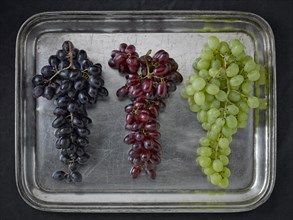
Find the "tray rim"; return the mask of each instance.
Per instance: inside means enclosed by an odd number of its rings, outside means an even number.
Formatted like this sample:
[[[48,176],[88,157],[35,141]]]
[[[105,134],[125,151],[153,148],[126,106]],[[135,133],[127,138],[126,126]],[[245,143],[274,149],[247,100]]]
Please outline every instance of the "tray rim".
[[[15,175],[17,188],[22,199],[30,206],[39,210],[46,211],[69,212],[108,212],[112,213],[119,212],[135,213],[140,212],[224,212],[233,212],[248,211],[256,208],[268,200],[274,188],[276,177],[276,169],[277,135],[276,131],[277,119],[277,108],[276,71],[275,38],[272,30],[268,22],[258,15],[253,13],[240,11],[223,11],[201,10],[155,10],[153,11],[54,11],[38,13],[30,17],[23,23],[18,32],[16,40],[15,73]],[[23,124],[20,116],[22,115],[19,110],[23,102],[19,97],[22,92],[22,88],[18,82],[22,75],[19,59],[20,52],[19,49],[21,34],[28,28],[40,19],[45,18],[52,21],[52,17],[58,15],[65,16],[75,16],[79,17],[92,15],[99,16],[103,15],[116,17],[119,16],[138,16],[142,15],[153,16],[157,15],[160,16],[168,15],[171,11],[173,15],[171,17],[178,15],[185,16],[202,16],[211,17],[216,16],[223,17],[227,16],[232,17],[242,17],[261,26],[271,38],[270,43],[272,56],[269,60],[273,63],[270,84],[270,103],[272,104],[268,110],[270,116],[269,120],[271,125],[269,132],[272,136],[268,143],[271,152],[268,159],[271,165],[269,175],[270,178],[261,197],[254,203],[249,203],[245,206],[241,205],[235,207],[219,206],[195,206],[162,206],[164,207],[152,206],[110,206],[97,205],[89,208],[82,205],[73,207],[71,206],[52,207],[44,203],[38,203],[38,198],[34,197],[29,191],[22,177],[23,173],[23,162],[22,158],[23,154],[23,150],[21,141]]]

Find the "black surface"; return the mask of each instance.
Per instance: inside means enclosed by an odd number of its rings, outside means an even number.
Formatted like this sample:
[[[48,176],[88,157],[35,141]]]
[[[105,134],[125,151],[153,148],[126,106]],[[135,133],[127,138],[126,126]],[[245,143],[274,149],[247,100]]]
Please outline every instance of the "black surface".
[[[72,220],[81,218],[86,219],[166,219],[170,220],[175,219],[245,219],[293,219],[293,172],[293,137],[293,102],[292,98],[293,90],[293,46],[292,42],[293,28],[293,1],[258,1],[254,0],[234,1],[210,1],[206,0],[196,1],[188,0],[184,1],[146,0],[118,1],[110,0],[106,1],[82,0],[41,1],[23,0],[2,0],[0,4],[0,34],[1,38],[0,45],[0,58],[1,62],[0,77],[0,116],[1,128],[0,137],[1,143],[0,148],[0,219],[68,219]],[[276,43],[277,63],[278,116],[277,173],[277,180],[273,193],[267,202],[251,212],[224,214],[102,214],[89,214],[55,213],[44,212],[33,209],[20,198],[15,183],[14,160],[14,75],[15,43],[17,32],[23,22],[32,15],[40,12],[64,10],[160,10],[235,10],[256,13],[268,21],[274,31]]]

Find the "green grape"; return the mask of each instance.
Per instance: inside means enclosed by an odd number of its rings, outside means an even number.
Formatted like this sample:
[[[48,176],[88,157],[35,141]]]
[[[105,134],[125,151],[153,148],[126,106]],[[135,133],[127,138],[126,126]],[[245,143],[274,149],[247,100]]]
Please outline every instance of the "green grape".
[[[225,166],[221,172],[222,177],[229,178],[231,174],[231,172],[229,168],[226,167]]]
[[[208,138],[214,141],[217,140],[217,139],[219,135],[219,133],[215,132],[210,130],[209,132],[208,130],[207,136]]]
[[[229,100],[233,102],[237,102],[240,101],[241,97],[240,94],[235,91],[231,91],[229,95],[228,96]]]
[[[212,59],[211,66],[212,68],[219,69],[221,68],[221,60],[217,59],[213,60]]]
[[[207,131],[211,129],[211,125],[209,123],[205,122],[203,123],[202,124],[202,128]]]
[[[237,39],[232,39],[229,43],[229,48],[231,49],[232,48],[236,45],[241,44],[241,42]]]
[[[218,135],[221,131],[222,127],[218,125],[215,123],[211,126],[211,131],[217,133]]]
[[[220,48],[220,44],[219,39],[215,36],[210,36],[208,39],[208,43],[207,41],[209,48],[211,48],[212,50],[216,50]]]
[[[245,51],[241,51],[243,52],[241,53],[236,56],[236,60],[239,62],[241,62],[241,61],[246,55]]]
[[[210,70],[209,68],[209,74],[211,77],[215,77],[217,74],[218,76],[219,70],[215,68],[211,68]]]
[[[221,83],[219,79],[215,78],[214,78],[210,80],[210,84],[211,83],[219,87],[220,87]]]
[[[204,79],[207,79],[209,76],[209,72],[205,69],[201,69],[198,74],[200,75],[198,76]]]
[[[198,155],[207,157],[211,156],[212,152],[211,148],[207,147],[200,147],[197,149],[197,153]]]
[[[237,116],[238,120],[238,123],[244,121],[246,122],[248,119],[248,115],[244,112],[239,112]]]
[[[249,61],[253,60],[251,56],[247,55],[243,57],[241,61],[241,64],[244,65]]]
[[[210,141],[209,138],[205,137],[201,137],[199,141],[199,143],[203,146],[209,146],[210,145]]]
[[[247,121],[239,121],[237,127],[240,128],[245,128],[247,124]]]
[[[219,126],[223,127],[225,124],[225,119],[220,117],[219,119],[218,117],[215,123]]]
[[[206,91],[207,93],[212,95],[216,95],[219,91],[220,90],[218,86],[214,84],[208,84],[206,87]]]
[[[247,74],[248,79],[251,81],[256,81],[260,78],[260,74],[259,71],[255,70],[253,70]]]
[[[188,96],[186,92],[186,88],[183,88],[180,93],[181,97],[185,99],[189,98],[188,97]]]
[[[239,109],[236,105],[232,104],[230,105],[228,105],[227,108],[228,113],[233,114],[231,115],[235,115],[239,113]]]
[[[252,84],[248,81],[244,81],[244,82],[241,86],[242,93],[246,95],[250,94],[252,90],[251,85]]]
[[[230,147],[226,147],[228,148],[220,149],[220,153],[223,155],[228,156],[231,154],[231,150]]]
[[[205,96],[204,92],[197,92],[195,93],[194,94],[194,100],[197,105],[201,105],[204,104],[205,100]]]
[[[225,137],[228,137],[233,135],[233,133],[232,129],[225,126],[222,128],[222,132]]]
[[[186,94],[189,96],[195,95],[194,94],[195,90],[194,89],[192,86],[193,85],[188,85],[185,89]]]
[[[199,63],[200,58],[196,58],[198,59],[195,59],[192,65],[193,69],[196,70],[198,69],[197,66],[198,61]]]
[[[192,83],[191,81],[193,89],[196,91],[200,91],[205,87],[206,83],[206,81],[202,78],[198,77],[198,78],[193,79]]]
[[[222,178],[218,184],[221,188],[227,188],[229,186],[229,182],[228,178]]]
[[[259,106],[259,102],[258,98],[254,96],[249,96],[251,97],[248,97],[247,103],[250,108],[257,108]]]
[[[224,149],[228,147],[229,147],[229,142],[228,138],[223,137],[219,139],[218,144],[220,148]]]
[[[237,128],[237,120],[235,116],[231,115],[230,115],[226,117],[226,123],[228,128]]]
[[[211,108],[219,108],[221,104],[218,100],[216,100],[212,101],[212,103],[210,105]]]
[[[231,47],[231,51],[234,56],[238,56],[239,55],[243,52],[244,48],[244,46],[240,43],[238,44],[234,44],[232,48]]]
[[[219,90],[219,92],[215,95],[216,99],[222,102],[224,102],[227,98],[227,93],[224,91],[223,90]]]
[[[193,98],[193,97],[188,96],[187,100],[189,105],[190,106],[195,104],[195,102]]]
[[[198,164],[202,167],[208,167],[211,163],[211,158],[202,156],[201,156],[197,158]]]
[[[195,104],[194,104],[190,106],[190,110],[193,112],[199,112],[201,109],[199,105]]]
[[[226,70],[226,73],[228,77],[232,77],[237,75],[239,72],[239,66],[237,64],[233,63],[231,64],[230,64]]]
[[[221,43],[220,41],[220,52],[221,54],[225,54],[229,52],[230,51],[229,46],[227,42],[222,41]]]
[[[212,173],[214,174],[210,175],[210,180],[212,184],[217,185],[221,182],[222,178],[220,174],[216,172],[217,173]]]
[[[208,110],[207,115],[209,117],[213,117],[218,118],[219,117],[221,113],[220,113],[219,109],[215,108],[210,108],[212,109]]]
[[[221,160],[217,159],[213,161],[212,164],[213,169],[217,172],[219,172],[223,170],[223,164]]]
[[[212,50],[208,48],[209,49],[203,49],[200,54],[201,58],[207,60],[212,60],[214,58],[213,53],[213,51]]]
[[[200,59],[197,64],[197,68],[201,70],[204,69],[208,69],[210,65],[210,62],[209,61],[204,59]]]
[[[245,65],[244,67],[244,71],[249,72],[250,72],[256,68],[256,64],[253,60],[249,60]]]
[[[208,176],[209,176],[215,173],[215,172],[211,166],[204,168],[204,171],[203,172]]]
[[[219,159],[223,164],[224,166],[228,164],[229,162],[229,160],[227,156],[223,155],[219,155]]]
[[[207,112],[203,110],[202,110],[198,112],[197,116],[197,120],[202,123],[207,121]]]
[[[202,110],[206,110],[210,109],[210,103],[206,101],[205,100],[204,104],[201,105]]]
[[[230,85],[233,86],[237,86],[241,85],[244,80],[244,77],[241,75],[237,75],[233,77],[230,79]]]
[[[205,94],[206,98],[206,101],[210,103],[213,101],[215,100],[213,99],[215,99],[213,95],[207,94]]]
[[[246,105],[248,104],[242,101],[240,101],[238,105],[239,109],[244,112],[249,112],[250,109],[248,105]]]

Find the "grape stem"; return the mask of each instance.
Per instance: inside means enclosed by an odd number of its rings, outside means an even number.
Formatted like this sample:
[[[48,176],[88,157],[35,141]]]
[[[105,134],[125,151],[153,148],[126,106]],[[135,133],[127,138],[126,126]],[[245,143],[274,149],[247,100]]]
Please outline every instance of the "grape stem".
[[[73,59],[72,48],[72,44],[73,43],[69,42],[69,49],[68,56],[70,64],[66,67],[56,72],[50,79],[45,82],[45,83],[49,83],[48,84],[59,74],[60,74],[61,71],[71,68],[73,64]]]

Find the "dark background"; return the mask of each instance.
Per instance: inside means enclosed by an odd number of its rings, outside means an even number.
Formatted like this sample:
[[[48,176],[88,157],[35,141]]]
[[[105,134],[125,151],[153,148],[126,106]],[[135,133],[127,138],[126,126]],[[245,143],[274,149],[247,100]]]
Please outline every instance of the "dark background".
[[[189,0],[182,1],[168,0],[105,0],[101,1],[87,0],[42,0],[2,0],[0,4],[0,58],[1,62],[0,75],[0,122],[1,126],[0,135],[1,144],[0,149],[0,219],[63,219],[114,219],[166,219],[170,220],[177,219],[217,219],[221,220],[228,219],[292,219],[293,215],[293,159],[293,123],[292,99],[293,89],[293,43],[293,1],[267,1],[245,0],[240,1],[208,0],[195,1]],[[278,119],[277,134],[278,138],[277,145],[277,178],[274,190],[268,201],[253,211],[241,213],[221,214],[96,214],[49,213],[33,209],[22,200],[18,193],[15,182],[14,161],[14,105],[15,43],[18,30],[25,20],[36,13],[48,11],[58,11],[60,10],[235,10],[255,13],[267,20],[274,32],[276,43],[277,65],[277,83]]]

